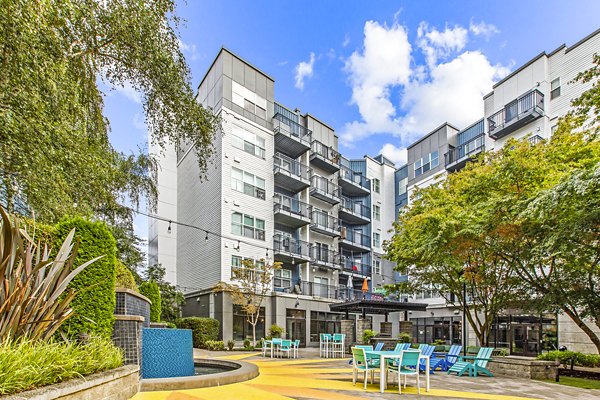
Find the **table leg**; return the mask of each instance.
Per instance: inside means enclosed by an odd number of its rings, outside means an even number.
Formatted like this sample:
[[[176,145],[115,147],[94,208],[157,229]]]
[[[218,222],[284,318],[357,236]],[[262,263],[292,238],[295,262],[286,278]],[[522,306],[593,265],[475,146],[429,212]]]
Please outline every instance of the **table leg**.
[[[271,354],[271,358],[273,358],[273,348],[274,344],[272,343],[271,342],[270,350]]]
[[[383,355],[381,355],[380,358],[380,392],[384,394],[385,388],[386,376],[385,359]]]

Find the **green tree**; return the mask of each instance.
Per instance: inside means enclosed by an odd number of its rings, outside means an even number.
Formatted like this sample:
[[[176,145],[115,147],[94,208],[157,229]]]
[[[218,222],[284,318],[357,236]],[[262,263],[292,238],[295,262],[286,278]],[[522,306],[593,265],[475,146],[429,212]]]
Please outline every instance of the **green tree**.
[[[156,282],[160,291],[162,307],[161,317],[163,321],[172,322],[174,323],[180,316],[182,307],[185,302],[185,299],[183,295],[175,286],[164,280],[164,277],[166,272],[164,267],[160,264],[156,264],[149,267],[146,274],[147,279]]]
[[[108,140],[109,125],[103,114],[103,90],[112,86],[130,85],[141,93],[147,123],[152,144],[159,147],[184,144],[193,146],[203,176],[213,152],[212,139],[219,125],[219,119],[197,102],[191,85],[190,72],[180,48],[177,32],[181,20],[175,15],[175,0],[139,0],[123,1],[53,0],[49,1],[5,0],[0,3],[0,148],[0,188],[5,192],[9,210],[14,206],[16,197],[21,196],[43,221],[54,222],[68,214],[93,215],[125,210],[120,206],[126,197],[135,205],[144,195],[153,203],[156,198],[156,187],[151,175],[157,164],[147,155],[125,155],[114,150]]]
[[[162,309],[161,294],[159,288],[156,282],[152,281],[145,281],[140,284],[139,289],[140,293],[146,297],[151,301],[150,314],[150,318],[151,322],[160,322]]]

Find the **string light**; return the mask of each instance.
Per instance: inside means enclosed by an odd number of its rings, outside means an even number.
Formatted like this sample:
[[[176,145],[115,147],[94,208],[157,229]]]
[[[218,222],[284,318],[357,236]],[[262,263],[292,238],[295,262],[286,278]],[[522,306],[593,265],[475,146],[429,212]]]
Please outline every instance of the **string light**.
[[[172,221],[169,221],[168,229],[167,230],[170,235],[172,231],[171,225]]]
[[[208,235],[208,231],[205,231],[206,235],[205,233],[205,240],[207,243],[209,239]]]

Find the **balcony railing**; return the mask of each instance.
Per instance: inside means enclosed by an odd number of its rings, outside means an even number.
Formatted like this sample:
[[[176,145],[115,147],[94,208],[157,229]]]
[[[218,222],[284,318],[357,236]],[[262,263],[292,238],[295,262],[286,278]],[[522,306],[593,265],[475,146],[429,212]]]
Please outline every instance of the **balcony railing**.
[[[319,264],[332,264],[341,267],[344,259],[342,255],[337,252],[317,246],[312,246],[311,253],[311,259],[314,263]]]
[[[311,282],[302,282],[302,294],[310,296],[328,298],[333,299],[337,299],[339,291],[337,286],[328,285],[319,283]]]
[[[301,217],[307,218],[311,218],[311,212],[312,208],[309,204],[294,198],[280,194],[276,194],[273,196],[274,206],[274,212],[284,212]]]
[[[358,201],[342,196],[341,201],[340,207],[345,211],[361,217],[365,219],[370,219],[371,215],[371,211],[370,207],[366,206],[362,202]]]
[[[326,178],[316,175],[311,176],[311,194],[318,198],[330,203],[336,204],[339,202],[340,192],[339,186],[330,181]]]
[[[371,265],[359,262],[358,262],[350,257],[346,257],[343,264],[343,270],[356,274],[359,274],[365,276],[371,276]]]
[[[365,247],[371,247],[371,239],[369,235],[366,235],[360,232],[354,231],[345,227],[342,227],[341,234],[341,240],[351,243],[358,246]]]
[[[469,142],[451,149],[444,155],[445,159],[445,167],[447,168],[452,165],[458,163],[462,161],[466,161],[471,156],[479,153],[485,150],[485,134],[481,134],[470,141]]]
[[[288,136],[293,137],[304,143],[306,146],[310,147],[312,132],[305,127],[285,116],[278,113],[273,116],[273,127],[274,131],[278,133],[282,133]]]
[[[335,150],[331,147],[324,144],[314,139],[311,144],[311,154],[310,156],[311,162],[315,164],[329,172],[335,172],[339,170],[340,154]]]
[[[487,118],[488,122],[490,136],[497,139],[521,127],[521,124],[516,124],[517,121],[523,120],[523,124],[540,117],[543,113],[544,109],[544,96],[539,90],[535,89],[507,104],[499,111]]]
[[[286,254],[300,258],[310,259],[310,250],[311,246],[310,243],[300,240],[295,239],[281,234],[274,234],[273,239],[274,249],[275,253],[282,253]]]
[[[294,176],[300,178],[304,180],[309,180],[311,175],[311,168],[306,165],[299,162],[285,155],[277,152],[274,156],[274,171],[275,173],[279,172],[284,173],[287,175]]]
[[[369,192],[370,190],[370,180],[363,175],[355,172],[343,165],[340,170],[340,179],[350,182],[358,186],[364,190],[364,191]]]

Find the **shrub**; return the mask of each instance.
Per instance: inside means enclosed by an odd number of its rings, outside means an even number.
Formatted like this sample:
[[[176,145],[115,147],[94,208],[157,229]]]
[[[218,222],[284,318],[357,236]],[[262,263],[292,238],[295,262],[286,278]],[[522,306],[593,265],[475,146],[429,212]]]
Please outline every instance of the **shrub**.
[[[15,218],[13,223],[2,207],[0,207],[1,220],[0,233],[0,283],[0,343],[24,337],[34,340],[48,340],[72,315],[72,308],[76,294],[73,288],[68,289],[67,285],[95,260],[90,260],[75,268],[77,249],[71,250],[74,231],[67,233],[54,259],[50,259],[49,251],[42,243],[37,244],[21,227],[19,219]]]
[[[28,340],[8,341],[0,343],[0,371],[2,371],[0,382],[0,396],[58,383],[62,381],[87,375],[119,367],[123,362],[123,356],[121,350],[114,346],[109,339],[94,337],[84,344],[59,342],[54,340],[46,341],[32,341]]]
[[[269,336],[272,338],[281,338],[282,336],[285,332],[283,328],[275,324],[273,324],[270,328],[269,332]]]
[[[205,342],[206,348],[211,351],[222,351],[225,349],[225,345],[223,341],[221,341],[209,340]]]
[[[243,346],[245,350],[253,350],[253,347],[251,345],[251,341],[249,339],[245,339],[243,342]]]
[[[139,291],[132,272],[120,261],[117,259],[115,267],[115,288],[129,289],[139,293]]]
[[[402,343],[410,343],[412,342],[412,338],[410,334],[406,332],[403,332],[399,334],[399,341]]]
[[[572,362],[574,366],[578,366],[594,368],[596,367],[600,367],[600,355],[592,354],[586,354],[578,352],[570,351],[553,351],[538,355],[537,359],[544,360],[548,360],[550,361],[557,360],[565,366],[570,366]]]
[[[178,327],[174,324],[176,323],[168,322],[165,322],[164,321],[166,328],[174,329]]]
[[[371,339],[377,335],[377,334],[375,331],[367,329],[363,333],[362,341],[363,339],[363,344],[367,345],[369,344]]]
[[[92,222],[79,217],[64,220],[57,224],[55,233],[57,242],[65,239],[71,230],[75,227],[75,239],[80,242],[74,264],[79,264],[99,256],[104,256],[86,268],[71,281],[69,288],[76,290],[76,295],[72,303],[75,315],[67,321],[63,327],[68,337],[74,338],[83,333],[106,338],[110,338],[113,330],[115,302],[115,264],[116,244],[115,240],[103,222]]]
[[[177,327],[181,329],[191,329],[193,337],[193,346],[197,348],[206,348],[205,343],[210,340],[215,342],[218,338],[219,332],[219,321],[211,318],[189,317],[178,319],[176,322]]]
[[[235,343],[233,340],[229,340],[227,343],[228,350],[230,350],[230,351],[234,349]]]
[[[441,346],[445,344],[445,341],[441,339],[439,339],[435,340],[432,344],[432,345],[437,346]]]
[[[160,322],[161,316],[161,312],[162,308],[160,291],[157,283],[153,281],[147,281],[141,283],[139,287],[139,292],[146,297],[151,301],[150,312],[150,318],[151,322]]]

